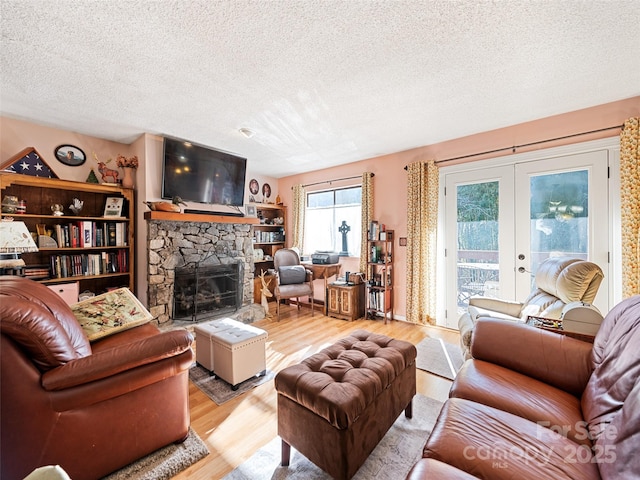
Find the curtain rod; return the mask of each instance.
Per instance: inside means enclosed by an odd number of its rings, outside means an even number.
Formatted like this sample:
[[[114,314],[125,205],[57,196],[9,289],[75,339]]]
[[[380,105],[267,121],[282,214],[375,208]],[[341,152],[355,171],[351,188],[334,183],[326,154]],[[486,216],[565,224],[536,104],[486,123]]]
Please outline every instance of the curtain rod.
[[[347,180],[362,178],[362,177],[363,176],[360,175],[356,176],[346,177],[342,178],[312,183],[302,185],[302,187],[306,187],[311,186],[327,183],[329,183]],[[373,177],[376,175],[373,173],[371,173],[371,177]]]
[[[519,145],[515,145],[511,147],[507,147],[476,153],[435,161],[434,163],[437,164],[468,158],[506,151],[510,150],[514,153],[516,153],[516,149],[526,147],[572,138],[578,136],[586,135],[620,128],[621,130],[625,125],[617,125],[615,126],[607,127],[600,129],[583,132],[534,142]],[[408,166],[405,166],[404,169],[407,170]]]

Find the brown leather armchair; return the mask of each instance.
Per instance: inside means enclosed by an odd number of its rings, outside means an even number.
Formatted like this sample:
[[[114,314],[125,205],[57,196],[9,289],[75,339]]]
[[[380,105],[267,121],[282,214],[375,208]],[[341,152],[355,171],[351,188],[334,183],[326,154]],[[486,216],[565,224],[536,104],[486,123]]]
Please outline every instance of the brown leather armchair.
[[[274,259],[274,267],[276,271],[276,285],[274,291],[277,301],[277,318],[280,319],[280,299],[296,298],[298,309],[300,308],[299,297],[308,296],[312,305],[311,312],[313,317],[313,273],[302,266],[297,252],[292,249],[280,249],[275,252]]]
[[[512,302],[494,298],[474,296],[469,299],[468,312],[462,315],[459,320],[460,338],[463,353],[467,359],[470,354],[471,337],[475,324],[479,318],[488,317],[514,321],[525,322],[530,315],[554,319],[559,319],[564,306],[569,303],[581,301],[590,304],[595,298],[604,275],[599,266],[591,262],[569,257],[549,257],[541,263],[536,273],[535,279],[536,287],[530,294],[524,302]]]
[[[186,439],[190,423],[188,396],[188,370],[193,361],[192,335],[184,329],[162,333],[150,323],[130,329],[90,343],[70,309],[58,295],[42,284],[20,277],[0,277],[0,337],[1,449],[2,453],[0,475],[4,479],[21,479],[37,467],[57,463],[75,480],[100,478],[168,444]]]

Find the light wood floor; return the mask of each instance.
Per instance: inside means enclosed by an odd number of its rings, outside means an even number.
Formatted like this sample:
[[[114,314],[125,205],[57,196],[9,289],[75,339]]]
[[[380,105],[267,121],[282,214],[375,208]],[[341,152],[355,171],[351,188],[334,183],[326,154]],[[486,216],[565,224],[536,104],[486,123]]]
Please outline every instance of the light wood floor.
[[[272,380],[222,405],[218,406],[190,382],[189,389],[191,420],[192,427],[209,447],[210,455],[175,477],[175,479],[220,479],[277,436],[277,422],[276,393]],[[435,327],[419,326],[400,321],[394,321],[384,325],[383,321],[361,320],[350,322],[326,317],[316,310],[312,318],[310,310],[304,308],[298,311],[295,306],[281,305],[281,320],[277,323],[275,316],[275,303],[270,303],[275,318],[257,321],[254,325],[267,331],[269,336],[266,344],[267,368],[275,372],[295,363],[346,336],[354,329],[363,329],[408,341],[415,344],[427,337],[441,338],[444,342],[457,343],[460,337],[456,331]],[[417,369],[417,393],[443,401],[447,399],[451,381]]]

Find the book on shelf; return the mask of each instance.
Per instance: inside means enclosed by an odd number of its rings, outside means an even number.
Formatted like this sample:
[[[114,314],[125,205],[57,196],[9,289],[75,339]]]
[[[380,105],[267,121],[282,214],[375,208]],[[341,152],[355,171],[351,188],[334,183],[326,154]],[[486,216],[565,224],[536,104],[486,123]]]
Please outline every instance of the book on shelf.
[[[376,221],[371,221],[369,227],[369,239],[370,241],[374,241],[378,240],[379,236],[380,228],[379,223]]]
[[[82,247],[89,247],[96,246],[93,240],[93,222],[89,221],[81,221],[82,229],[82,233],[80,237],[81,243],[80,241]]]

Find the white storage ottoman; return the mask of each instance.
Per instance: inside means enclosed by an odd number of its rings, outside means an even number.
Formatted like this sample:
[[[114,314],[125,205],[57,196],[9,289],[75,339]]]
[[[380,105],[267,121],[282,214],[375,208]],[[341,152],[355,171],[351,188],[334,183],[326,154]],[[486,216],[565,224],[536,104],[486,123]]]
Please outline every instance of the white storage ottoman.
[[[235,326],[223,331],[216,332],[212,337],[214,356],[215,374],[230,384],[235,391],[238,384],[254,376],[266,373],[266,364],[265,345],[268,335],[266,331],[237,321]]]
[[[194,326],[194,331],[196,335],[196,362],[208,370],[213,374],[214,370],[213,335],[219,332],[233,327],[241,323],[229,318],[223,318],[223,319],[211,321]]]

